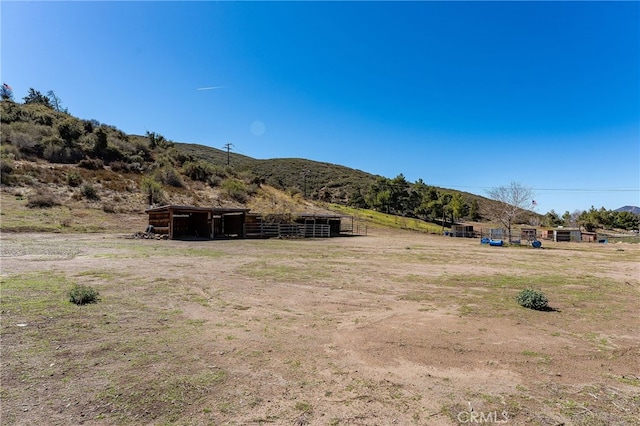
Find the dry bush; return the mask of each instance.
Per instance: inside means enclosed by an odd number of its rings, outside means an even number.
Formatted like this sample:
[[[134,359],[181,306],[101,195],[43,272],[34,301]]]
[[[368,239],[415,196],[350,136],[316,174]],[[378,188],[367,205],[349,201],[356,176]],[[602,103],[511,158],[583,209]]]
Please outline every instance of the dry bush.
[[[100,170],[104,168],[104,162],[100,159],[83,159],[78,163],[78,167],[79,167],[90,170]]]
[[[29,195],[27,203],[27,207],[32,208],[48,208],[60,205],[58,201],[51,192],[46,191],[39,189],[36,193]]]

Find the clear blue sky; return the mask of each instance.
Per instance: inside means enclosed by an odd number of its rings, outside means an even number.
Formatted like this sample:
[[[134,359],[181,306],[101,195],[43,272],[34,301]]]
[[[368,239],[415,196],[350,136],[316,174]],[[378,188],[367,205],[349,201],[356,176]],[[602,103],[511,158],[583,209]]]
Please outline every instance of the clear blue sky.
[[[73,115],[113,125],[128,133],[141,134],[152,130],[174,141],[196,143],[219,148],[231,142],[236,152],[257,158],[295,157],[340,164],[391,178],[401,173],[411,182],[421,178],[428,184],[486,195],[487,189],[515,181],[534,189],[539,213],[584,210],[592,206],[610,209],[640,204],[640,2],[628,2],[44,2],[1,2],[1,79],[14,89],[14,98],[21,101],[31,86],[44,93],[53,89]]]

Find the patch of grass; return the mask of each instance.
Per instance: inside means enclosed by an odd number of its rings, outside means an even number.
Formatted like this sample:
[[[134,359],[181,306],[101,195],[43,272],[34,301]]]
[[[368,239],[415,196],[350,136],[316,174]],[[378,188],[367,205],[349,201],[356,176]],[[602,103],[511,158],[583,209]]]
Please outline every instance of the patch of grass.
[[[303,413],[309,413],[313,412],[313,406],[309,403],[305,401],[300,401],[295,403],[295,410],[299,411]]]
[[[71,307],[64,303],[66,299],[65,294],[70,283],[63,275],[52,273],[32,273],[13,275],[0,278],[2,309],[19,315],[26,321],[41,316],[47,316],[54,312],[58,314],[63,314],[71,312]]]
[[[434,224],[417,219],[397,216],[366,209],[357,209],[345,206],[334,204],[329,205],[330,209],[339,213],[352,216],[357,220],[364,220],[371,223],[382,226],[395,229],[400,229],[418,231],[427,233],[438,234],[442,234],[442,227]],[[444,228],[447,230],[450,228]]]
[[[616,379],[621,383],[637,387],[640,387],[640,378],[639,376],[627,375],[622,375],[624,376],[616,377]]]
[[[277,264],[273,262],[257,261],[245,265],[236,272],[255,278],[267,279],[276,281],[293,282],[306,282],[309,280],[324,278],[328,278],[331,276],[329,272],[319,264],[306,264],[298,266],[292,266],[284,264]]]
[[[187,408],[208,396],[220,384],[226,380],[226,373],[221,370],[215,371],[206,371],[193,374],[153,374],[149,377],[139,376],[133,381],[128,381],[126,385],[119,385],[113,384],[97,396],[111,407],[109,411],[124,421],[133,418],[137,418],[145,423],[173,423],[182,419]]]
[[[433,301],[434,299],[433,294],[427,292],[413,291],[415,292],[410,292],[399,296],[398,299],[401,300],[412,301],[416,302]]]

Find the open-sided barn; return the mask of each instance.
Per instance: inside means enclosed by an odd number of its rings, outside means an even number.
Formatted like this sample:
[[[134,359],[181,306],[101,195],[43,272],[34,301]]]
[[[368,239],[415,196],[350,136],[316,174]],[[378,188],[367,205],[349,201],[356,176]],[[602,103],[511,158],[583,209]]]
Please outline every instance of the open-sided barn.
[[[298,237],[333,237],[353,233],[353,220],[351,216],[325,214],[267,215],[255,213],[249,213],[249,209],[218,208],[168,205],[145,210],[149,217],[149,224],[155,234],[167,234],[169,239],[178,239],[199,238],[206,239],[239,238]]]
[[[149,217],[149,225],[153,227],[153,232],[159,234],[168,234],[169,239],[194,238],[214,239],[219,238],[244,237],[244,227],[246,215],[250,209],[230,208],[217,208],[186,206],[167,205],[146,210]]]

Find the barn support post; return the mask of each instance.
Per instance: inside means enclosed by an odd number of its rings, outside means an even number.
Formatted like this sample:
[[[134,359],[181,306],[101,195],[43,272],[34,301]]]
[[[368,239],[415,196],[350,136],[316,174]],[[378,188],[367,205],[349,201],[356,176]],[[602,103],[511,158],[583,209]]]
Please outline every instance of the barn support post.
[[[173,239],[173,209],[169,208],[169,239]]]

